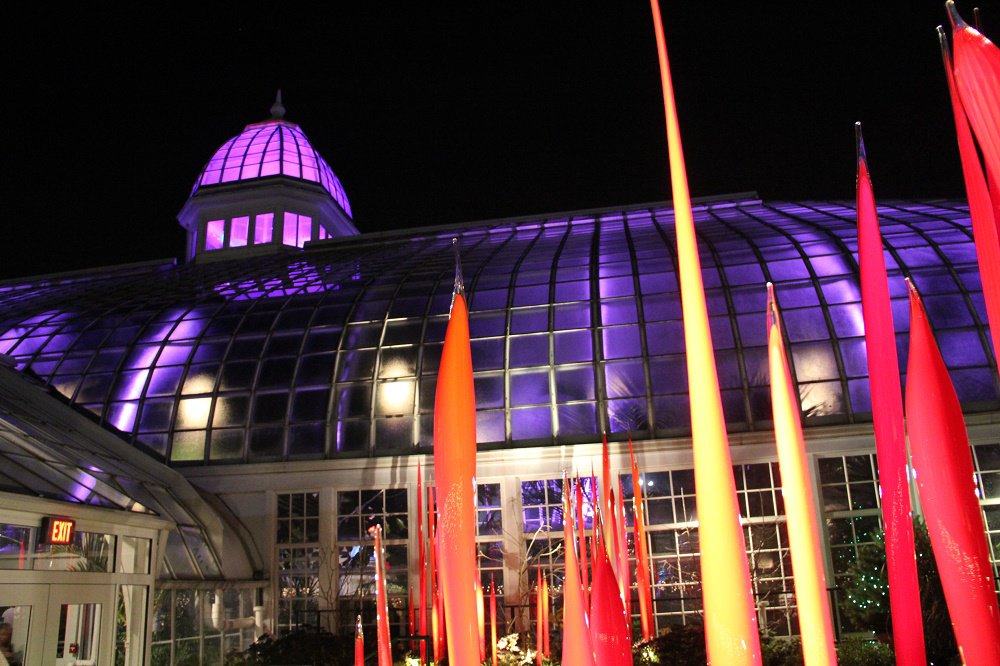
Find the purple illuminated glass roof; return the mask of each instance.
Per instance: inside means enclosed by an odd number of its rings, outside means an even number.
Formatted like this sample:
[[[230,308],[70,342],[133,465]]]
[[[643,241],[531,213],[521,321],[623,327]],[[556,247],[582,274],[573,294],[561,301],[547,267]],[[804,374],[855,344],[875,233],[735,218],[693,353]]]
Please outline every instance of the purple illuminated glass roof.
[[[663,438],[686,435],[691,425],[672,210],[662,203],[599,211],[582,211],[532,219],[504,220],[349,239],[296,253],[181,265],[167,264],[102,268],[88,273],[0,283],[0,350],[145,449],[176,463],[248,462],[328,456],[398,454],[431,444],[435,386],[455,273],[451,237],[459,237],[469,302],[479,441],[492,447],[597,442],[603,430],[612,438]],[[854,203],[824,201],[793,203],[730,199],[702,202],[694,207],[709,315],[726,423],[733,432],[771,429],[766,337],[766,280],[774,283],[806,426],[870,422],[871,412],[857,266]],[[963,407],[970,412],[1000,409],[995,357],[990,345],[967,208],[964,203],[894,201],[879,206],[902,369],[906,368],[908,312],[904,275],[913,279],[921,294]]]
[[[340,206],[348,217],[352,216],[350,204],[340,181],[323,158],[312,146],[298,125],[278,118],[247,125],[242,132],[225,143],[217,150],[199,175],[192,192],[192,196],[202,187],[280,175],[321,184]]]

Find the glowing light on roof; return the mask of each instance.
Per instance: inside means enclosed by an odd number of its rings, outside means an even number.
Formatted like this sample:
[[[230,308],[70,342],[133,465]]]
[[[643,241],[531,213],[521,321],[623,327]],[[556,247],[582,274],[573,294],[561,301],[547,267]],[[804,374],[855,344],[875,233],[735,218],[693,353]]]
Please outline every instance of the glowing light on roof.
[[[192,191],[192,195],[202,187],[280,175],[321,184],[350,218],[352,214],[350,204],[341,183],[326,162],[312,146],[298,125],[278,118],[247,125],[242,132],[222,145],[211,158],[200,174]]]

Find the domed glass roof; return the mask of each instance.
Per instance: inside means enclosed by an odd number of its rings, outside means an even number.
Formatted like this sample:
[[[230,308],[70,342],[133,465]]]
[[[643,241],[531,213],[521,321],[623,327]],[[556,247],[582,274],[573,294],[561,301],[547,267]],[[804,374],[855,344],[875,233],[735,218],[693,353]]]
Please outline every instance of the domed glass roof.
[[[224,143],[214,154],[200,173],[192,191],[192,195],[203,187],[226,183],[251,180],[280,175],[318,183],[324,187],[348,216],[352,217],[351,207],[342,185],[327,163],[313,147],[299,126],[281,119],[273,119],[266,121],[247,125],[241,133]]]
[[[403,231],[373,238],[362,235],[298,252],[202,263],[128,266],[0,283],[0,350],[145,449],[176,463],[251,462],[326,456],[390,455],[430,450],[435,388],[455,273],[452,237],[459,237],[469,302],[479,443],[493,447],[596,442],[606,430],[610,439],[671,438],[690,434],[690,416],[673,213],[668,205],[649,205]],[[737,198],[698,203],[694,208],[707,302],[727,426],[733,432],[771,430],[765,284],[774,283],[806,426],[821,426],[872,421],[858,271],[856,212],[852,202],[769,202]],[[880,202],[879,211],[904,383],[907,364],[909,314],[904,275],[918,287],[963,408],[968,412],[995,412],[1000,398],[966,203],[956,201]]]

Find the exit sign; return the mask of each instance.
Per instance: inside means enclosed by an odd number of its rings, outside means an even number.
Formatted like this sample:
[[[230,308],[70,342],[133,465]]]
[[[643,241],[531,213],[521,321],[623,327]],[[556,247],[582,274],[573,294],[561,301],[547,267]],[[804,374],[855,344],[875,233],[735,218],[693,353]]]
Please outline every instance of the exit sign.
[[[42,526],[42,542],[46,544],[61,545],[66,545],[71,543],[75,527],[75,521],[67,518],[50,517],[43,519]]]

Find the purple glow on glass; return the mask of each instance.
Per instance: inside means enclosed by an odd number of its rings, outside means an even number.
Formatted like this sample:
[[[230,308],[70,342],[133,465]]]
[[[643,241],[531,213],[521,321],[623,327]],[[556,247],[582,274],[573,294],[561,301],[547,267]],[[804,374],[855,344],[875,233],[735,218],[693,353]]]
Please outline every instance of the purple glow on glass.
[[[155,366],[166,366],[179,365],[187,362],[193,347],[193,343],[178,343],[164,346]],[[197,333],[204,327],[204,320],[198,320]],[[195,322],[181,322],[181,324],[191,324]],[[171,335],[172,340],[175,336]]]
[[[246,126],[241,134],[228,141],[219,148],[208,162],[196,182],[192,195],[201,187],[278,175],[282,175],[318,183],[330,194],[348,216],[352,216],[350,204],[339,180],[322,157],[315,151],[298,125],[281,120],[270,120]]]
[[[286,212],[283,215],[283,227],[282,244],[295,247],[296,243],[298,214]]]
[[[312,218],[301,214],[298,218],[298,230],[296,246],[301,247],[307,242],[311,240],[312,224]]]
[[[511,434],[513,439],[530,439],[552,437],[552,430],[551,411],[549,407],[511,408]]]
[[[264,244],[272,242],[274,219],[274,213],[257,214],[255,218],[254,237],[253,244]]]
[[[216,250],[225,247],[225,220],[209,220],[206,226],[206,233],[205,250]]]
[[[192,339],[198,337],[204,329],[208,321],[207,319],[198,319],[194,320],[183,320],[179,322],[169,336],[170,340]]]
[[[76,337],[74,334],[63,333],[52,336],[44,347],[44,351],[48,353],[60,351],[66,351]]]
[[[231,221],[231,226],[230,247],[241,247],[247,244],[249,224],[249,216],[234,217]]]
[[[634,326],[620,326],[618,327],[603,329],[602,334],[604,349],[604,357],[610,359],[641,355],[641,351],[638,327]]]

